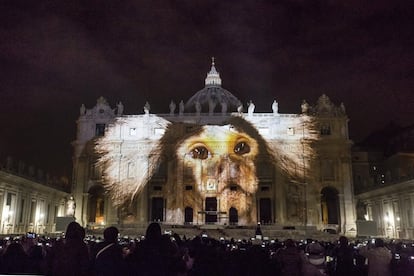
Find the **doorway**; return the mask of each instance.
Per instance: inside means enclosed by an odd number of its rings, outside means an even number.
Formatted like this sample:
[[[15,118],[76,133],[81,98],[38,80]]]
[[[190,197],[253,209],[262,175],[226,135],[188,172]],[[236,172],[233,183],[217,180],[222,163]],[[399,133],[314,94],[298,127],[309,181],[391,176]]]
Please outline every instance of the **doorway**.
[[[151,218],[152,221],[163,221],[164,219],[164,199],[161,197],[153,197],[152,199]]]
[[[206,210],[205,219],[205,223],[216,223],[217,221],[217,198],[215,197],[207,197],[205,203],[205,212]]]
[[[271,208],[271,199],[269,198],[260,198],[259,204],[260,206],[259,212],[260,210],[259,217],[259,221],[264,224],[269,224],[272,222],[271,213],[272,215]]]

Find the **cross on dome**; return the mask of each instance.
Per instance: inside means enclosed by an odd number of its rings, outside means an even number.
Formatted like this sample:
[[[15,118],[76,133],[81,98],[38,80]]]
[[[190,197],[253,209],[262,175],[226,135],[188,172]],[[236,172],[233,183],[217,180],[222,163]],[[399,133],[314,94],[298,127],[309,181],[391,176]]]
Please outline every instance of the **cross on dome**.
[[[212,63],[210,73],[209,71],[205,80],[205,85],[216,85],[221,86],[221,80],[220,76],[215,67],[215,59],[216,58],[212,57]]]

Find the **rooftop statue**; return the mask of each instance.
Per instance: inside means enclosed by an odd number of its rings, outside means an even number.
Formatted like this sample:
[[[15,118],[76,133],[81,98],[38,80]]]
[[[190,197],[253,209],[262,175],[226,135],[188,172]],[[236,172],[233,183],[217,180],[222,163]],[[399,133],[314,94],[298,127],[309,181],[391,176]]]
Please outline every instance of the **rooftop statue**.
[[[179,104],[179,115],[183,115],[185,106],[183,100],[181,100]]]
[[[82,104],[80,108],[80,114],[81,116],[85,115],[86,111],[86,108],[84,104]]]
[[[254,103],[250,100],[250,102],[248,104],[248,115],[251,116],[253,115],[255,108],[255,107]]]
[[[175,111],[176,107],[176,106],[175,102],[171,100],[169,107],[170,109],[170,114],[173,115]]]
[[[275,99],[272,105],[272,109],[274,114],[278,114],[278,103]]]
[[[124,107],[121,101],[117,104],[117,115],[120,116],[123,114]]]
[[[146,115],[147,114],[148,115],[150,111],[150,105],[148,101],[147,101],[144,107],[144,111]]]
[[[301,105],[301,110],[303,114],[308,113],[309,109],[309,104],[305,101],[307,100],[303,100],[302,104]]]

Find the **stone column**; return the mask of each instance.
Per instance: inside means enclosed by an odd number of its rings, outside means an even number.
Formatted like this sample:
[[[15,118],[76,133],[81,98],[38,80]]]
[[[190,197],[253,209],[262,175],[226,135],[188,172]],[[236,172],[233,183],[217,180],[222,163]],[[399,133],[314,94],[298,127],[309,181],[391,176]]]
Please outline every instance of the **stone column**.
[[[276,224],[281,224],[285,223],[286,217],[286,200],[288,200],[285,195],[286,195],[285,190],[286,186],[290,184],[285,183],[280,174],[275,174],[275,175],[273,179],[272,187],[273,193],[273,197],[272,199],[274,203],[273,206],[274,206],[273,211],[274,216],[273,218]]]
[[[146,225],[148,222],[150,218],[149,217],[151,207],[148,203],[150,199],[149,188],[148,189],[149,184],[148,184],[143,187],[143,188],[141,192],[137,197],[137,204],[138,208],[137,213],[137,221],[138,223]]]
[[[82,196],[82,212],[81,221],[83,226],[85,226],[87,225],[89,221],[88,212],[89,194],[87,193],[83,193]],[[78,218],[75,219],[78,220]]]
[[[4,197],[5,193],[4,190],[0,190],[0,209],[1,221],[0,219],[1,225],[1,231],[0,233],[5,234],[6,234],[5,229],[6,219],[8,218],[3,217]]]
[[[118,208],[113,205],[113,201],[107,196],[105,196],[105,202],[107,202],[107,204],[105,204],[105,221],[106,225],[118,225],[120,221],[119,222],[118,212]]]
[[[343,204],[340,205],[344,207],[343,217],[341,214],[341,219],[343,219],[342,224],[344,228],[342,232],[348,236],[356,236],[356,217],[355,206],[352,181],[351,172],[351,164],[350,158],[344,158],[342,161],[342,166],[343,188],[343,196],[342,200]]]
[[[176,202],[174,207],[176,208],[176,216],[174,219],[176,224],[184,224],[184,209],[185,209],[183,197],[184,189],[183,179],[182,175],[183,169],[182,167],[180,170],[176,172],[177,176],[175,179],[176,183],[174,183],[175,189],[175,200]],[[170,164],[170,162],[169,161],[168,166],[168,175],[172,175],[169,172],[171,172],[170,167],[179,169],[184,164]],[[171,185],[170,183],[166,183],[166,185]]]

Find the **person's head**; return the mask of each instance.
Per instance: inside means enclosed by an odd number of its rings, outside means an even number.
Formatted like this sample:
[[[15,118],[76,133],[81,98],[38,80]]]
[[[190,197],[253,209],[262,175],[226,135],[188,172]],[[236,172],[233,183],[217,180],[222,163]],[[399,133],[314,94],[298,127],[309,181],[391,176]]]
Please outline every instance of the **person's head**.
[[[306,252],[310,255],[316,256],[320,256],[324,254],[324,250],[325,251],[323,247],[319,242],[315,241],[307,245],[306,250]]]
[[[112,226],[105,229],[103,234],[104,236],[105,241],[110,242],[112,243],[117,241],[118,236],[119,232],[117,228],[113,226]]]
[[[65,239],[83,239],[85,233],[83,227],[78,223],[74,221],[73,221],[69,223],[66,229]]]
[[[290,247],[294,247],[296,246],[295,242],[291,239],[287,239],[284,243],[287,248]]]
[[[152,223],[151,222],[147,228],[145,238],[147,240],[160,240],[161,238],[161,228],[159,223],[153,222]]]
[[[348,244],[348,239],[344,236],[340,236],[339,241],[339,245],[343,246],[347,246]]]
[[[380,238],[376,238],[375,241],[375,247],[384,247],[385,245],[384,240]]]
[[[5,257],[13,256],[18,257],[25,256],[26,254],[23,247],[21,243],[15,242],[13,242],[9,245],[8,245],[3,255]]]

